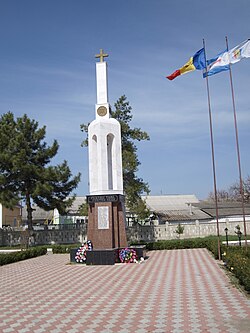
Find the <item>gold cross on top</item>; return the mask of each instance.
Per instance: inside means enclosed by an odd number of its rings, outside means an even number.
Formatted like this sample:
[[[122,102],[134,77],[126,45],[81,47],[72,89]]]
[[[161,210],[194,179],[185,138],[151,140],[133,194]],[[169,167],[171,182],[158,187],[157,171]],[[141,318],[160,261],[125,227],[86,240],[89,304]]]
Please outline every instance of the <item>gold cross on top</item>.
[[[95,55],[95,58],[100,58],[100,62],[103,62],[105,57],[108,57],[108,54],[103,53],[103,49],[100,49],[100,54]]]

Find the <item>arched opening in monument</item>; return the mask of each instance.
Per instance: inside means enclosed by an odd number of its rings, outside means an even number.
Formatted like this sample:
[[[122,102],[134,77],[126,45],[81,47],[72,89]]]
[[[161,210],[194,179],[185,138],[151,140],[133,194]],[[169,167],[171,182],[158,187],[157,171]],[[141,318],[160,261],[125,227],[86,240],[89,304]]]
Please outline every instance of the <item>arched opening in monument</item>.
[[[114,135],[112,134],[108,134],[107,137],[107,154],[108,172],[108,188],[109,190],[113,190],[113,170],[115,166],[114,165],[114,156],[113,152],[114,146]]]
[[[95,135],[93,135],[92,138],[91,146],[92,150],[92,164],[93,164],[90,169],[92,171],[91,178],[92,188],[93,190],[97,190],[98,188],[98,178],[95,176],[94,171],[97,166],[98,169],[98,158],[97,153],[98,155],[97,148],[97,136]]]

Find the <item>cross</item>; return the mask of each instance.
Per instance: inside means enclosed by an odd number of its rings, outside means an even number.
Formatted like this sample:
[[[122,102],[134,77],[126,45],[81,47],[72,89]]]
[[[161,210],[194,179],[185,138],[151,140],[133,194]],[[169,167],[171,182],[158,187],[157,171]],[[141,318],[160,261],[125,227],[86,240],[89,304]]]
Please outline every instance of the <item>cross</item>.
[[[95,58],[100,58],[100,62],[103,62],[105,57],[108,57],[108,54],[103,53],[103,49],[100,49],[100,54],[95,55]]]

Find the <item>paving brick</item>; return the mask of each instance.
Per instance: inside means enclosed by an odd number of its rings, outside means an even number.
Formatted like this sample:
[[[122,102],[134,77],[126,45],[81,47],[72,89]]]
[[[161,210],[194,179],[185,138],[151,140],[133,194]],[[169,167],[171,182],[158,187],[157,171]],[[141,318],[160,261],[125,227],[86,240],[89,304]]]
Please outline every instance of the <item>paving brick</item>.
[[[93,333],[166,333],[170,332],[183,333],[245,333],[249,332],[250,322],[250,302],[248,298],[231,284],[226,274],[212,257],[206,249],[186,249],[188,250],[154,251],[148,253],[149,259],[141,264],[129,264],[109,266],[89,266],[69,264],[69,255],[58,254],[36,258],[0,267],[0,281],[1,285],[0,302],[1,306],[0,317],[0,333],[80,333],[84,332]]]

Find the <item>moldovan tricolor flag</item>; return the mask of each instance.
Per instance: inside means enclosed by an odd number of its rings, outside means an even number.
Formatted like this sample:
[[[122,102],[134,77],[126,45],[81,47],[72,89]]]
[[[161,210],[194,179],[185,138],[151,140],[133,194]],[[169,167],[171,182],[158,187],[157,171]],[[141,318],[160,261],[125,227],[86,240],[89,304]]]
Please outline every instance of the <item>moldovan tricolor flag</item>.
[[[196,69],[201,70],[205,68],[206,67],[205,60],[205,52],[204,48],[202,48],[194,54],[194,56],[190,58],[188,62],[182,67],[167,77],[170,80],[172,80],[177,77],[186,73],[196,70]]]
[[[239,62],[241,59],[250,57],[250,40],[248,39],[249,40],[243,42],[229,51],[225,51],[219,54],[215,57],[211,59],[207,60],[207,72],[203,73],[203,77],[210,76],[223,71],[229,70],[229,64],[233,64]]]

